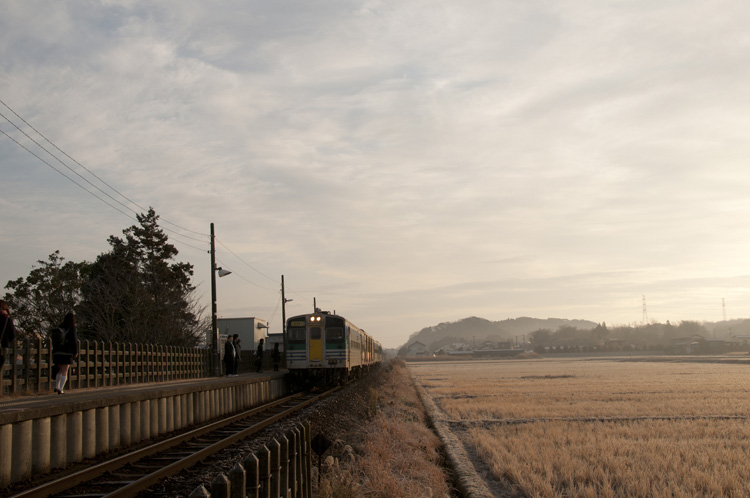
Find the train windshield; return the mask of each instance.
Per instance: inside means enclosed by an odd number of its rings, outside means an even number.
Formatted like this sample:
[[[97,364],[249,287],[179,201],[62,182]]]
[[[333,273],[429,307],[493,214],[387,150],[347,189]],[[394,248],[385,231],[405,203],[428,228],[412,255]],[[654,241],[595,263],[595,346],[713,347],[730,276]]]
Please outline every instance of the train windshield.
[[[322,336],[322,328],[318,326],[319,327],[311,327],[310,330],[310,339],[313,340],[320,340]]]
[[[292,327],[288,329],[287,338],[288,342],[293,343],[305,343],[306,339],[305,334],[305,327]]]
[[[344,329],[341,327],[327,327],[326,330],[326,341],[330,343],[331,342],[344,342]]]

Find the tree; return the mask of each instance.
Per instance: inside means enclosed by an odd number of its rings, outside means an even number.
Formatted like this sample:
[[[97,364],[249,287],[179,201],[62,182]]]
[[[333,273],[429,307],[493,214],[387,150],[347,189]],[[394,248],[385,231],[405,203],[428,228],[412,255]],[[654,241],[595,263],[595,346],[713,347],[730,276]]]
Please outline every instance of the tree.
[[[19,333],[18,340],[39,335],[44,337],[51,328],[59,324],[66,313],[77,308],[81,300],[81,288],[87,277],[91,264],[86,262],[77,263],[65,260],[58,250],[49,255],[47,261],[38,260],[38,266],[34,266],[26,279],[20,277],[7,283],[5,288],[11,290],[4,298],[9,304],[13,312],[14,322]]]
[[[549,342],[552,336],[552,332],[547,329],[539,329],[534,331],[529,335],[531,344],[534,350],[549,345]]]
[[[191,280],[193,269],[192,264],[172,261],[178,253],[158,224],[158,217],[151,207],[148,213],[137,215],[138,224],[123,230],[124,238],[112,236],[107,240],[112,250],[100,255],[92,265],[89,279],[82,288],[84,298],[80,308],[86,319],[87,328],[81,333],[97,340],[187,346],[197,345],[203,336],[202,310],[198,303]]]

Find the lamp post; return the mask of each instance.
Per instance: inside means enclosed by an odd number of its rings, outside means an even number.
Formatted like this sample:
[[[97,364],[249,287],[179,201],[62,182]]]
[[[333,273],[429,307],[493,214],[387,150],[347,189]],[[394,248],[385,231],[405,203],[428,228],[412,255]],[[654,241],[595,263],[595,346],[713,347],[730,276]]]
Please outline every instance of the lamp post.
[[[215,261],[214,224],[210,223],[210,246],[211,268],[212,320],[211,337],[213,372],[215,376],[221,376],[220,362],[219,339],[219,333],[217,321],[217,305],[216,282],[216,272],[221,277],[225,276],[231,273],[230,271],[217,267]]]

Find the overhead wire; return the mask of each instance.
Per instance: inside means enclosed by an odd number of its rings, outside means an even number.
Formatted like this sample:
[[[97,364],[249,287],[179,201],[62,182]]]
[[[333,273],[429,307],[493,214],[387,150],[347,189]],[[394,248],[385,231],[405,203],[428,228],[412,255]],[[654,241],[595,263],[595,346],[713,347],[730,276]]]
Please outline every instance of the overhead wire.
[[[87,189],[86,187],[67,175],[62,171],[53,165],[8,134],[8,133],[1,129],[0,132],[19,146],[48,166],[86,192],[130,219],[137,222],[137,218],[123,211],[95,193]],[[200,248],[183,241],[177,241],[184,245],[203,252],[206,248]],[[181,234],[172,231],[163,226],[164,230],[172,232],[176,236],[181,236]],[[129,210],[136,214],[133,210]]]
[[[121,206],[137,215],[140,214],[130,207],[114,197],[76,171],[43,145],[36,140],[4,114],[0,111],[0,116],[4,119],[40,148],[92,187],[100,192]],[[56,149],[93,176],[113,191],[132,204],[138,207],[143,212],[148,211],[134,201],[120,192],[83,165],[62,150],[16,112],[0,99],[0,102],[22,121]],[[164,229],[188,239],[201,242],[205,242],[208,238],[208,234],[194,231],[180,226],[160,217],[162,221],[179,228],[205,237],[205,239],[200,239],[174,231],[164,227]],[[3,131],[3,134],[9,137],[16,143],[41,160],[40,156],[34,153],[29,149]],[[52,167],[47,161],[43,161],[47,165]],[[88,189],[84,188],[87,192],[91,193]],[[62,175],[71,180],[67,175]],[[106,203],[112,207],[110,203]]]
[[[221,241],[215,237],[215,240],[236,258],[245,265],[252,269],[254,271],[271,281],[278,282],[277,280],[267,275],[256,268],[250,264],[241,257],[234,252],[225,244]],[[307,298],[303,295],[286,285],[284,286],[285,290],[287,290],[301,298]],[[260,288],[271,291],[272,290],[250,281],[245,279],[247,281],[253,285]],[[272,291],[277,292],[277,289]]]
[[[127,213],[126,213],[89,190],[59,169],[54,166],[11,136],[6,132],[0,128],[0,132],[18,145],[64,177],[85,191],[111,207],[122,214],[135,221],[137,221],[137,219]]]
[[[276,282],[278,281],[274,278],[270,277],[264,273],[254,267],[248,263],[235,253],[225,244],[219,239],[215,238],[215,240],[234,256],[244,264],[250,268],[257,273],[261,275],[271,281]]]
[[[3,113],[1,111],[0,116],[42,150],[89,185],[128,211],[137,216],[135,217],[122,210],[86,187],[69,176],[6,132],[0,128],[0,132],[26,151],[89,194],[130,219],[136,221],[139,213],[86,178],[41,144]],[[41,137],[60,153],[87,172],[112,191],[144,212],[148,210],[121,192],[88,168],[64,151],[20,115],[0,98],[0,103],[27,126]],[[180,233],[167,227],[161,226],[164,230],[172,234],[179,243],[199,251],[204,251],[206,248],[201,248],[179,239],[182,238],[207,243],[210,236],[205,233],[192,230],[172,222],[160,216],[160,221],[184,231],[205,237],[201,239]],[[217,242],[242,263],[260,275],[271,281],[276,282],[277,280],[267,275],[250,264],[238,255],[222,241],[215,238]],[[254,282],[235,271],[239,278],[252,285],[268,291],[278,292],[279,290],[265,287]],[[292,289],[287,287],[285,288],[301,297],[305,297]]]

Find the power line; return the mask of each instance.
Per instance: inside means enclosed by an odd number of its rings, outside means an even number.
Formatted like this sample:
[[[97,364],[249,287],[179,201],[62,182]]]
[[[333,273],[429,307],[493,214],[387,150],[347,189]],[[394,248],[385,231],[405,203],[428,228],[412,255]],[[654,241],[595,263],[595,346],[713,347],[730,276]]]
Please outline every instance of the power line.
[[[85,191],[114,209],[132,220],[137,221],[137,219],[128,214],[108,202],[87,189],[85,187],[68,176],[63,172],[29,149],[14,138],[7,134],[4,130],[0,129],[0,133],[4,135],[45,164],[76,185]]]
[[[225,244],[215,237],[216,240],[229,252],[242,263],[261,275],[273,282],[277,282],[277,280],[265,274],[251,265],[233,251]],[[259,288],[273,292],[280,292],[280,290],[270,289],[254,282],[235,272],[239,278]],[[300,298],[307,299],[307,297],[286,285],[284,288]],[[216,259],[221,263],[222,267],[230,268],[226,264]]]
[[[148,210],[131,199],[60,148],[1,99],[1,104],[64,156],[87,172],[112,191],[133,205],[139,208],[143,212]],[[50,156],[89,185],[111,200],[137,216],[139,213],[93,183],[71,167],[51,151],[41,144],[4,114],[0,111],[0,116]],[[1,129],[0,132],[26,151],[89,194],[130,219],[138,222],[136,218],[120,209],[72,178]],[[175,241],[186,246],[202,252],[204,248],[197,247],[178,238],[184,238],[194,241],[208,243],[207,239],[200,239],[180,233],[167,227],[161,226],[164,230],[172,234]],[[219,242],[222,246],[241,262],[257,273],[273,282],[277,281],[251,265],[239,256],[220,240]],[[181,230],[208,238],[208,234],[183,227],[160,216],[161,221]],[[276,290],[264,287],[252,281],[237,273],[239,278],[255,286],[265,290],[276,292]],[[296,291],[287,287],[293,294],[304,297]]]
[[[252,281],[245,277],[234,269],[227,265],[218,258],[215,260],[220,263],[222,268],[227,269],[231,269],[234,275],[250,284],[259,288],[265,290],[273,292],[277,292],[277,290],[268,288],[260,285]]]
[[[139,208],[143,212],[148,210],[122,193],[74,158],[61,149],[21,116],[13,109],[0,99],[1,103],[25,124],[66,157],[72,161],[120,196]],[[0,116],[13,126],[30,140],[60,163],[78,176],[90,185],[105,195],[125,208],[136,214],[136,211],[116,199],[73,169],[58,157],[38,142],[6,116],[0,112]],[[208,234],[196,231],[183,227],[164,218],[160,218],[163,222],[188,232],[203,236],[207,238]],[[182,234],[178,234],[184,237],[197,241],[203,242],[205,239],[198,239]],[[38,155],[31,153],[36,157],[42,160]],[[28,148],[21,146],[26,150],[31,152]],[[21,145],[18,141],[12,140],[18,144]],[[172,230],[168,230],[174,233],[179,233]],[[10,138],[11,138],[7,133],[3,133]],[[50,165],[45,160],[44,163]]]
[[[278,280],[267,275],[254,267],[248,263],[235,253],[227,246],[220,240],[216,239],[223,247],[244,264],[250,268],[257,273],[261,275],[269,280],[274,282],[278,282]]]

